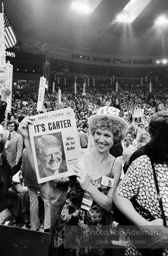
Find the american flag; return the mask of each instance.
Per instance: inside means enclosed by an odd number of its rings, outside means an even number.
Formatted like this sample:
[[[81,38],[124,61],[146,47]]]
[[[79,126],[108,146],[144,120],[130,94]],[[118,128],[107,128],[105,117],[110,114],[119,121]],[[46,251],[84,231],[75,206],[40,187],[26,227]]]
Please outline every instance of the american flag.
[[[3,8],[4,18],[4,24],[5,40],[5,46],[6,48],[10,48],[14,46],[15,44],[16,46],[17,40],[15,34],[8,18],[6,13],[4,9]]]

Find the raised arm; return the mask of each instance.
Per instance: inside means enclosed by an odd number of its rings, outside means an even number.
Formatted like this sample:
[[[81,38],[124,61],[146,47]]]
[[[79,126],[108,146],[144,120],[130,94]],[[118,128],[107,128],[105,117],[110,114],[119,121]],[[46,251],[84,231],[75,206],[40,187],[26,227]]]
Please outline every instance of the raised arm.
[[[35,169],[35,168],[32,152],[29,136],[29,133],[28,126],[33,124],[34,119],[29,117],[25,117],[21,122],[19,125],[19,126],[18,130],[21,135],[22,135],[24,144],[26,148],[29,161],[30,162],[33,169]]]

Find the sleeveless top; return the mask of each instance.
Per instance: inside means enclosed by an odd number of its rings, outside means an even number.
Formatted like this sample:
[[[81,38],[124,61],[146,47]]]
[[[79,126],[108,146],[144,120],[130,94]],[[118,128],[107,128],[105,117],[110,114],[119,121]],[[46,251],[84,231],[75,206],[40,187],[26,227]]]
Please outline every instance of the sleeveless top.
[[[84,253],[83,243],[85,240],[85,250],[88,243],[89,236],[87,236],[87,231],[88,233],[89,228],[94,226],[94,229],[98,229],[102,226],[111,224],[113,219],[112,212],[107,212],[102,208],[94,201],[88,211],[81,208],[82,201],[85,191],[81,188],[79,183],[76,178],[76,176],[71,176],[66,201],[61,213],[60,217],[56,224],[54,229],[51,235],[51,239],[49,255],[60,255],[62,254],[66,255],[66,250],[61,249],[61,253],[58,253],[59,249],[57,248],[64,248],[65,244],[69,248],[68,255],[71,255],[70,252],[71,251],[73,255],[89,255]],[[106,195],[108,194],[110,187],[101,184],[101,176],[99,179],[91,180],[92,184],[96,186],[98,190]],[[90,252],[89,254],[94,251],[93,255],[107,255],[105,250],[102,248],[96,248],[98,249],[93,248],[89,245],[86,251]],[[115,160],[114,158],[110,172],[106,176],[113,178],[114,174],[113,173],[113,169]],[[79,236],[85,234],[86,236],[84,239]],[[74,232],[74,228],[76,228],[75,234]],[[53,252],[57,249],[57,253]],[[71,235],[66,236],[67,233]]]

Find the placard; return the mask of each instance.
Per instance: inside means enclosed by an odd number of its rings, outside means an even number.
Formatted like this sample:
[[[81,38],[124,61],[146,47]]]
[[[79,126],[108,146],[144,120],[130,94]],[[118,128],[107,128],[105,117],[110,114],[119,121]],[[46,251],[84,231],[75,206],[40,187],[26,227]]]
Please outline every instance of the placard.
[[[74,112],[72,108],[65,108],[45,113],[34,116],[35,120],[36,119],[33,125],[29,125],[30,140],[33,154],[38,183],[41,183],[59,178],[68,176],[73,175],[73,166],[77,163],[79,158],[81,155],[81,150],[80,146],[78,133],[76,125],[76,121]]]
[[[39,89],[38,94],[37,109],[37,111],[43,111],[43,106],[45,94],[46,78],[45,79],[43,75],[42,77],[40,77]]]
[[[143,109],[137,108],[139,109],[134,109],[133,117],[135,118],[139,118],[144,116],[144,109]]]

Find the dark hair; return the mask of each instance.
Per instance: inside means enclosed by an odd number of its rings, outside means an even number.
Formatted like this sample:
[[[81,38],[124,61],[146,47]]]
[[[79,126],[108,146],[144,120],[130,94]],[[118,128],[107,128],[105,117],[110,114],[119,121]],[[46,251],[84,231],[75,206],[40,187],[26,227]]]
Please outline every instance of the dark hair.
[[[152,115],[149,123],[149,132],[152,138],[155,135],[158,129],[162,123],[164,119],[165,120],[167,117],[168,119],[168,112],[166,111],[162,111],[158,112]]]
[[[14,124],[15,128],[15,132],[16,130],[17,132],[18,124],[15,120],[10,120],[7,122],[7,126],[10,124]]]
[[[83,129],[88,128],[88,123],[86,121],[82,126]]]
[[[147,154],[153,162],[157,163],[161,163],[168,162],[168,118],[163,121],[162,122],[156,133],[151,140],[147,145]]]

